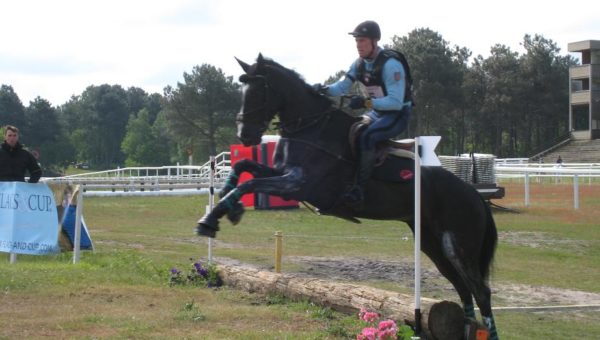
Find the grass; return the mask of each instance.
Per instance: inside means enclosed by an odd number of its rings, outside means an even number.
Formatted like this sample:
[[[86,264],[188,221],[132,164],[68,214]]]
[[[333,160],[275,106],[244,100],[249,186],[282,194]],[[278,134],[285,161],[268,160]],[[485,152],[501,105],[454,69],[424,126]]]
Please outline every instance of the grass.
[[[193,235],[193,228],[208,201],[206,196],[188,197],[114,198],[85,198],[84,214],[97,249],[95,253],[84,252],[80,264],[71,264],[71,253],[43,257],[19,255],[17,265],[8,265],[8,255],[0,253],[0,339],[25,338],[144,338],[277,339],[335,339],[354,338],[358,330],[355,318],[304,302],[291,302],[279,296],[259,296],[227,288],[215,289],[167,285],[170,267],[187,268],[190,259],[207,257],[207,240]],[[515,283],[600,293],[600,275],[597,264],[600,259],[600,231],[597,223],[600,219],[600,185],[580,186],[581,209],[572,209],[572,185],[547,183],[532,185],[531,206],[524,207],[522,183],[504,183],[508,196],[496,202],[519,212],[515,213],[494,212],[500,239],[491,283]],[[273,264],[274,231],[284,231],[284,256],[353,257],[395,261],[412,259],[413,249],[410,230],[403,223],[384,221],[366,221],[359,225],[330,217],[317,216],[303,209],[282,211],[248,211],[239,225],[233,226],[223,219],[220,233],[215,241],[214,256],[234,258],[246,262],[268,266]],[[600,311],[571,312],[548,313],[496,312],[497,321],[502,339],[571,339],[592,338],[600,333]],[[405,291],[398,283],[374,281],[369,284],[392,290]],[[284,271],[295,271],[295,266],[284,263]]]

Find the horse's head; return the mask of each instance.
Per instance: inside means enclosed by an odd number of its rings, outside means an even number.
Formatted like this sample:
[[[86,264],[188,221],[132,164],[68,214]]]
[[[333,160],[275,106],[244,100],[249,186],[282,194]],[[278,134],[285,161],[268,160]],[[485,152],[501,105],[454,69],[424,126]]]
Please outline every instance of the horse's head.
[[[285,131],[287,126],[302,122],[303,116],[319,114],[327,109],[332,104],[327,98],[320,95],[305,82],[299,74],[259,54],[255,64],[250,65],[236,58],[245,73],[241,75],[239,79],[244,85],[243,89],[242,108],[237,118],[238,130],[238,136],[244,145],[254,145],[260,143],[261,137],[275,115],[279,115],[280,127]]]
[[[260,144],[262,135],[277,112],[281,105],[281,97],[272,89],[269,79],[272,67],[264,57],[260,54],[255,64],[250,65],[236,58],[245,73],[239,77],[239,81],[244,84],[243,89],[242,107],[240,112],[237,117],[237,123],[238,137],[245,146]]]

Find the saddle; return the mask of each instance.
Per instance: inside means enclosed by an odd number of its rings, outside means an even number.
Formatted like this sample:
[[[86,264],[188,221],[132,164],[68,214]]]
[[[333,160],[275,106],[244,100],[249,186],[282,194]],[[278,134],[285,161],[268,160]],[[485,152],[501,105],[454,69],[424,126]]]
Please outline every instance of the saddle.
[[[396,156],[396,157],[414,159],[414,139],[409,139],[395,140],[390,139],[380,142],[376,146],[376,158],[375,167],[382,165],[389,155]],[[349,142],[354,156],[357,157],[357,140],[361,133],[372,123],[372,119],[366,115],[362,115],[362,120],[357,122],[351,126],[349,136]]]
[[[392,182],[406,182],[413,179],[414,163],[414,139],[393,140],[389,139],[378,143],[375,151],[376,159],[371,177],[375,179]],[[351,146],[352,152],[355,158],[358,156],[357,151],[357,140],[361,133],[372,123],[372,119],[366,115],[363,115],[361,120],[351,126],[349,136],[349,142]]]

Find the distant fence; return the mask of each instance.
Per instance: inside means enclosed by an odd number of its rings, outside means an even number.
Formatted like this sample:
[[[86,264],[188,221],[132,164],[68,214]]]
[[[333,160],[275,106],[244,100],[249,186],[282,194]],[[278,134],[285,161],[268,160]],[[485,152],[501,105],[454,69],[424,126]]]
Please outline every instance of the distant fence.
[[[557,164],[529,163],[505,165],[501,163],[497,163],[495,167],[496,178],[513,179],[522,179],[524,183],[524,202],[525,206],[530,206],[530,182],[532,178],[554,178],[556,182],[558,179],[567,178],[571,179],[573,184],[573,199],[574,209],[579,209],[579,190],[580,178],[587,178],[589,184],[592,184],[592,180],[600,177],[600,163],[569,163]]]

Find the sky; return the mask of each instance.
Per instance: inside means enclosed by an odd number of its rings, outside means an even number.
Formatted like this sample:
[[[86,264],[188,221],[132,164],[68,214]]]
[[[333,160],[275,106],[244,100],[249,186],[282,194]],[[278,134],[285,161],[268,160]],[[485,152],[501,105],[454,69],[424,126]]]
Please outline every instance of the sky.
[[[522,36],[539,34],[554,41],[566,56],[568,43],[585,40],[600,40],[600,1],[582,0],[570,2],[550,0],[545,1],[507,0],[491,2],[483,0],[416,0],[410,1],[344,0],[304,0],[298,1],[276,0],[51,0],[0,0],[0,84],[11,85],[25,106],[39,96],[56,106],[64,104],[74,95],[80,95],[88,86],[104,84],[139,87],[150,93],[163,93],[163,89],[183,81],[183,72],[190,73],[195,65],[209,64],[221,69],[223,73],[236,79],[242,72],[234,57],[251,64],[260,53],[301,74],[308,83],[322,82],[340,70],[346,70],[357,56],[353,38],[347,34],[359,23],[365,20],[376,20],[382,29],[382,44],[390,43],[392,36],[405,36],[414,29],[428,28],[438,33],[452,46],[467,47],[474,55],[488,56],[492,45],[503,44],[522,55]]]

